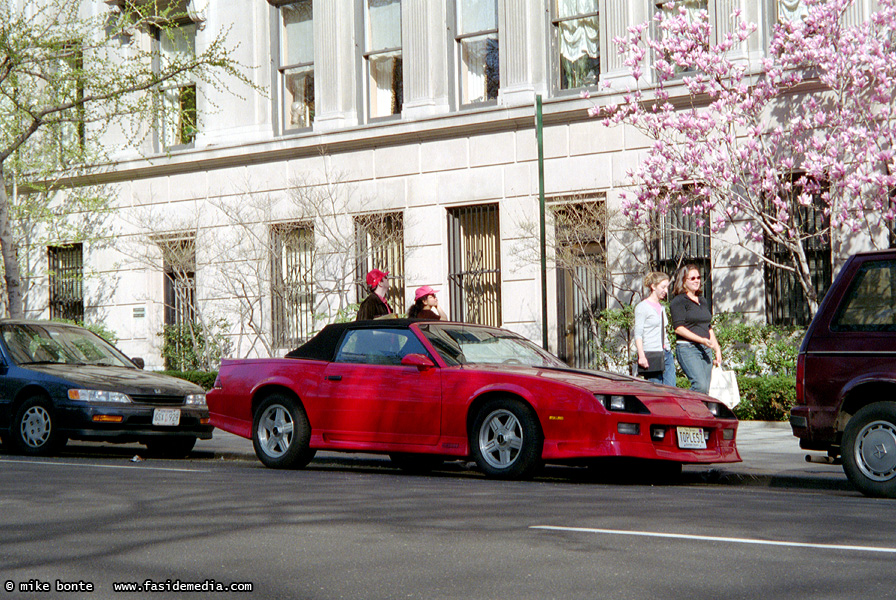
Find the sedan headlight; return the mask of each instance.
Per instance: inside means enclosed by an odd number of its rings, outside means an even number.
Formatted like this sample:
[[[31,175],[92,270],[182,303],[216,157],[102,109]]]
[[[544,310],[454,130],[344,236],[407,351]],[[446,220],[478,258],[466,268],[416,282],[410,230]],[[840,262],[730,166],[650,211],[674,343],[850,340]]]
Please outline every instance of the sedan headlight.
[[[98,390],[71,389],[67,391],[69,399],[88,402],[105,403],[131,403],[132,401],[128,395],[118,392]]]
[[[203,392],[199,394],[188,394],[185,398],[185,405],[199,405],[203,406],[206,405],[206,396]]]

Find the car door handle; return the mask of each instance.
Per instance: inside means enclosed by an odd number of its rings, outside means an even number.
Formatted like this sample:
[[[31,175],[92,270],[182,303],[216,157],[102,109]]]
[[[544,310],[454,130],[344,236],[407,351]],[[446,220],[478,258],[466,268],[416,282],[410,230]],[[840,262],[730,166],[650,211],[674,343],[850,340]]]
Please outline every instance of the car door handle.
[[[330,375],[325,377],[327,378],[325,379],[332,381],[341,381],[342,377],[341,375]]]

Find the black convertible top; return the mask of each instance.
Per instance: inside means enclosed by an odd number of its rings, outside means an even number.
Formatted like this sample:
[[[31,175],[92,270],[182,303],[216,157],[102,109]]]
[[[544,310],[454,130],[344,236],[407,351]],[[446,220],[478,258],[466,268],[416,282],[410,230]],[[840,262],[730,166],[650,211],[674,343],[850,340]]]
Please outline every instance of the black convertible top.
[[[317,334],[304,344],[286,354],[286,358],[296,358],[329,361],[333,360],[340,341],[346,331],[352,329],[406,329],[409,325],[420,321],[416,319],[381,318],[376,320],[356,321],[341,323],[334,323],[326,326]]]

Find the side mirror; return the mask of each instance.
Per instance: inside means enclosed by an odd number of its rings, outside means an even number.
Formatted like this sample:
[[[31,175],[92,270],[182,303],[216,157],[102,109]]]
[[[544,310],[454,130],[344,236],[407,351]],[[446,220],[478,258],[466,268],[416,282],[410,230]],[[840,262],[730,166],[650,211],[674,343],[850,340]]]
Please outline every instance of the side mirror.
[[[417,353],[413,353],[404,356],[401,360],[401,364],[405,366],[416,366],[420,371],[427,369],[434,368],[435,366],[434,362],[428,357],[422,354]]]
[[[131,362],[139,369],[144,369],[145,365],[144,359],[143,359],[139,357],[135,357],[137,358],[131,358]]]

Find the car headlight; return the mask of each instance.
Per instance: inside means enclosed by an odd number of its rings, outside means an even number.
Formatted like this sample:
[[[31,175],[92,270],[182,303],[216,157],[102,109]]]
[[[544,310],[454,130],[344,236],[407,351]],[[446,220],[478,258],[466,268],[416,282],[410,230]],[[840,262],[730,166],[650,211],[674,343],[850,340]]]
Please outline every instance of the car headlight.
[[[199,394],[188,394],[185,398],[185,405],[206,405],[206,395],[203,393]]]
[[[71,389],[67,391],[69,399],[88,402],[105,403],[131,403],[132,401],[128,395],[118,392],[98,390]]]
[[[713,415],[714,417],[722,419],[735,419],[737,418],[731,409],[722,403],[709,401],[704,401],[704,403],[708,409]]]
[[[650,414],[650,412],[644,404],[637,398],[633,396],[613,395],[601,395],[599,394],[595,396],[607,410],[614,412],[624,412],[642,414]]]

